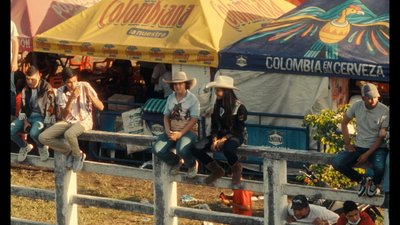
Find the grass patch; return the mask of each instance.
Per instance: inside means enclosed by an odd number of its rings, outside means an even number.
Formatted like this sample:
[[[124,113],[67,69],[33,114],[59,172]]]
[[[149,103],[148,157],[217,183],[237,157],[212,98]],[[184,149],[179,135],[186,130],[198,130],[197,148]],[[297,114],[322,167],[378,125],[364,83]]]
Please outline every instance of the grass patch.
[[[153,181],[92,173],[81,171],[77,175],[78,194],[88,195],[138,202],[142,200],[147,200],[151,203],[154,204],[153,191]],[[150,215],[94,207],[90,207],[78,205],[78,224],[90,225],[109,224],[115,225],[136,224],[154,224],[154,217]],[[232,194],[232,189],[218,188],[179,183],[177,185],[177,196],[178,206],[193,208],[198,204],[203,203],[207,203],[212,211],[232,213],[232,209],[224,205],[219,198],[219,193]],[[51,201],[15,196],[11,196],[11,217],[51,223],[55,223],[55,203]],[[21,186],[50,190],[54,191],[54,170],[52,169],[15,164],[11,164],[11,184]],[[253,216],[260,217],[264,217],[264,200],[252,201]],[[177,223],[185,225],[198,225],[203,223],[201,221],[179,218]],[[197,202],[181,203],[181,195],[189,195],[200,201]],[[378,218],[375,222],[376,225],[383,225],[383,218]],[[261,193],[253,193],[253,196],[261,195]],[[292,196],[288,196],[288,203],[289,203]],[[380,210],[383,216],[383,210]],[[212,223],[216,225],[220,223]]]

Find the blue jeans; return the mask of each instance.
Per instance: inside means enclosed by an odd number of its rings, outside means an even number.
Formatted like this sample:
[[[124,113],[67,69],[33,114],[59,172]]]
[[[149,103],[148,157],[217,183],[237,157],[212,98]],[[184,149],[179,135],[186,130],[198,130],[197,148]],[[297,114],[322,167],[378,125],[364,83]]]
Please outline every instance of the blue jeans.
[[[40,134],[40,133],[44,131],[45,127],[42,116],[38,114],[34,115],[31,115],[27,120],[31,125],[31,129],[29,134],[32,139],[34,140],[37,145],[38,149],[44,146],[39,140],[38,138]],[[18,118],[12,122],[11,125],[11,140],[15,142],[20,148],[26,147],[28,145],[27,144],[18,133],[22,133],[23,131],[24,124],[23,120],[19,120]]]
[[[11,94],[10,105],[11,105],[10,114],[11,115],[15,116],[16,114],[16,89],[14,81],[14,73],[11,73],[11,80],[10,89],[11,89],[10,96]]]
[[[191,147],[192,143],[196,140],[197,136],[193,133],[189,131],[176,141],[172,141],[168,140],[168,136],[164,132],[159,136],[152,149],[152,152],[163,161],[169,165],[175,165],[179,163],[180,158],[184,159],[184,163],[187,167],[191,167],[195,166],[195,159],[191,152]],[[170,151],[170,148],[176,146],[176,154]]]
[[[389,176],[390,176],[389,164],[390,158],[390,150],[389,153],[387,155],[385,162],[385,170],[383,180],[383,184],[382,191],[387,192],[389,192],[390,180]]]
[[[345,151],[341,151],[332,161],[332,165],[334,169],[340,172],[352,180],[352,181],[359,182],[362,180],[363,176],[356,171],[350,167],[356,163],[359,156],[363,154],[369,150],[368,148],[355,147],[355,151],[351,152]],[[378,148],[369,156],[368,160],[371,164],[373,169],[374,175],[372,179],[373,183],[377,185],[381,183],[384,174],[385,168],[385,163],[386,157],[388,153],[388,149],[386,148]]]

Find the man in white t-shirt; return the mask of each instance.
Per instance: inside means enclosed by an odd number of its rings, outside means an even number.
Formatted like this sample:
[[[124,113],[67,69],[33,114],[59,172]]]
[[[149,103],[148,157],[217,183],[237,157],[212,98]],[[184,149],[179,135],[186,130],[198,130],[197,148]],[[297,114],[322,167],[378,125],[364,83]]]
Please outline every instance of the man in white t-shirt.
[[[372,198],[377,192],[378,186],[381,182],[384,174],[385,167],[385,163],[388,152],[384,138],[379,136],[379,132],[386,131],[389,125],[389,108],[378,101],[379,93],[375,85],[370,83],[367,83],[362,86],[361,91],[362,101],[354,102],[348,109],[344,115],[341,125],[342,132],[345,145],[345,151],[341,151],[332,161],[332,167],[360,185],[358,196],[366,195]],[[358,166],[364,164],[367,160],[371,163],[374,174],[372,178],[368,178],[364,175],[359,173],[351,167],[355,164]],[[357,133],[355,145],[350,143],[349,132],[347,126],[352,118],[356,118],[357,126]]]
[[[308,203],[306,196],[302,195],[298,195],[293,198],[292,203],[288,207],[288,212],[289,216],[285,219],[288,223],[297,222],[311,223],[314,225],[326,225],[335,224],[340,216],[333,212],[322,206],[314,205]]]
[[[162,75],[159,78],[159,91],[163,93],[164,100],[165,99],[167,99],[169,95],[173,93],[173,90],[169,87],[171,86],[162,81],[164,80],[171,81],[172,79],[172,77],[171,64],[165,64],[166,72]]]
[[[153,72],[151,78],[151,83],[155,84],[154,85],[154,90],[153,97],[156,98],[164,99],[164,96],[160,89],[161,83],[159,82],[160,78],[167,70],[164,63],[159,63],[154,67]]]
[[[11,21],[11,80],[11,110],[10,112],[11,116],[11,120],[12,122],[15,118],[16,114],[16,89],[14,81],[14,72],[18,70],[18,55],[19,47],[18,38],[19,34],[18,33],[17,28],[13,21]]]

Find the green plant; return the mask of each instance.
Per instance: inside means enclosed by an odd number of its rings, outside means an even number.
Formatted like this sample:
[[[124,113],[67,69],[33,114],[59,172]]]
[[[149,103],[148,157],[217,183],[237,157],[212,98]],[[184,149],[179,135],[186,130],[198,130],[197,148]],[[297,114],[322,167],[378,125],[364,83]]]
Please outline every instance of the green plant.
[[[306,115],[303,120],[302,124],[303,128],[307,126],[311,127],[311,135],[313,136],[313,140],[317,141],[325,146],[325,153],[336,154],[340,151],[344,151],[344,144],[343,135],[339,132],[337,132],[337,128],[340,127],[344,114],[351,105],[347,104],[339,107],[336,112],[330,109],[322,110],[319,115]],[[333,169],[331,165],[310,164],[309,170],[313,170],[318,179],[327,183],[334,188],[345,188],[353,186],[357,184],[339,172]],[[300,175],[295,178],[300,181],[305,179],[306,175]],[[353,145],[355,142],[355,136],[351,136],[350,140]],[[355,119],[351,119],[350,125],[355,125],[356,123]],[[355,169],[362,174],[366,172],[362,169]],[[310,181],[306,185],[314,185],[314,181]]]

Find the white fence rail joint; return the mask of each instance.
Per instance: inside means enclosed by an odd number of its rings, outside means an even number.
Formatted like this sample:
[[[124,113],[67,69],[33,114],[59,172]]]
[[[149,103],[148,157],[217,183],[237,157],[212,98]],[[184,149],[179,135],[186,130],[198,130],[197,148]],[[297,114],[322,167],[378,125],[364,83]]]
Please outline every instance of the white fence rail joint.
[[[170,176],[168,166],[156,157],[153,158],[153,170],[142,169],[119,165],[86,161],[82,170],[89,172],[149,180],[153,180],[154,198],[155,204],[145,204],[129,201],[77,194],[76,174],[65,168],[66,155],[54,152],[54,158],[49,158],[46,162],[42,162],[38,156],[29,155],[22,164],[43,167],[54,168],[55,178],[55,191],[16,186],[11,185],[11,195],[55,201],[56,209],[56,225],[77,225],[77,205],[89,206],[126,211],[145,214],[154,215],[154,224],[178,225],[178,218],[185,218],[197,220],[231,224],[263,224],[267,225],[286,224],[287,208],[287,195],[303,194],[309,197],[316,197],[340,201],[351,200],[355,202],[376,205],[381,205],[384,199],[383,195],[378,194],[372,198],[364,197],[358,197],[356,191],[342,190],[291,184],[287,183],[286,160],[297,161],[319,164],[330,164],[335,155],[301,150],[275,148],[255,146],[241,146],[236,152],[241,155],[263,158],[263,181],[243,180],[238,185],[232,185],[231,179],[222,177],[215,182],[207,185],[203,181],[206,175],[198,174],[194,179],[188,179],[185,173],[180,173],[175,176]],[[223,188],[232,188],[264,193],[264,218],[235,215],[236,214],[177,207],[176,182]],[[151,146],[157,137],[151,136],[109,132],[92,130],[86,132],[79,136],[80,140],[96,142],[121,143]],[[48,224],[34,221],[29,221],[15,218],[11,218],[11,224]],[[18,163],[16,153],[11,153],[11,163]]]

